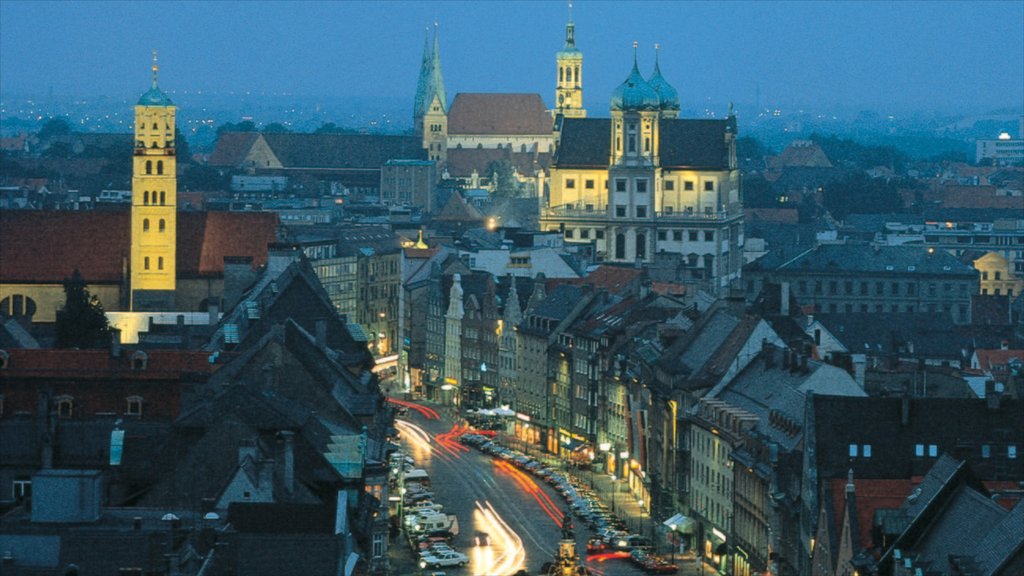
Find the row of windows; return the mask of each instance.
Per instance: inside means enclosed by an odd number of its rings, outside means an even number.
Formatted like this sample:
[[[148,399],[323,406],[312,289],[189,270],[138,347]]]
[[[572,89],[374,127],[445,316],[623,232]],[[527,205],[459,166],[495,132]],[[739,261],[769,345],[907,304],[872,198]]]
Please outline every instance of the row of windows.
[[[160,219],[158,222],[158,231],[162,233],[166,231],[166,223],[164,219]],[[150,220],[147,218],[143,220],[143,231],[147,233],[150,229]]]
[[[145,174],[149,175],[153,174],[153,160],[147,160],[145,164]],[[163,175],[164,171],[164,164],[162,160],[158,160],[156,163],[156,175]],[[154,145],[155,148],[155,142]]]
[[[158,191],[153,191],[152,193],[148,191],[144,191],[144,205],[149,205],[151,204],[156,205],[158,204],[162,206],[166,204],[166,195],[164,191],[156,192]]]
[[[842,283],[842,293],[846,295],[852,295],[856,293],[860,295],[868,295],[873,294],[879,296],[887,295],[894,296],[917,296],[917,282],[892,282],[888,283],[877,281],[873,283],[866,281],[856,282],[848,280]],[[796,289],[798,294],[809,294],[809,288],[813,290],[813,294],[820,294],[838,295],[840,291],[840,285],[838,280],[815,280],[811,286],[807,280],[798,280]],[[926,288],[927,295],[933,297],[938,296],[938,283],[929,283]],[[953,295],[953,283],[947,282],[942,284],[942,291],[944,295]],[[968,285],[964,283],[957,283],[957,292],[962,296],[966,296],[968,291]]]
[[[648,190],[648,179],[639,179],[635,181],[635,191],[639,193],[646,193]],[[628,189],[627,179],[615,179],[615,192],[626,192]],[[567,189],[576,189],[576,178],[566,178],[564,186]],[[684,191],[692,191],[695,189],[695,182],[691,180],[683,181]],[[665,180],[663,184],[666,191],[675,191],[675,181],[671,180]],[[584,189],[592,191],[595,187],[595,181],[592,179],[584,179]],[[715,191],[715,181],[704,181],[704,190],[710,192]],[[607,189],[607,182],[605,182],[605,188]]]
[[[164,270],[164,258],[161,256],[157,258],[157,270]],[[150,257],[146,256],[144,259],[144,270],[151,270]]]
[[[67,419],[73,418],[76,414],[76,406],[74,398],[68,395],[55,397],[55,402],[58,418]],[[124,415],[141,417],[143,409],[143,398],[140,396],[130,396],[125,399],[126,405]],[[0,411],[1,416],[3,411]]]
[[[701,236],[700,231],[694,230],[685,231],[683,230],[659,230],[656,238],[660,241],[668,241],[671,233],[671,240],[676,241],[683,241],[684,231],[690,243],[700,241]],[[587,240],[591,238],[591,229],[587,228],[580,228],[578,232],[579,239]],[[577,229],[567,228],[564,233],[564,238],[571,240],[576,238]],[[709,242],[715,241],[715,232],[707,230],[703,234],[703,240]],[[599,229],[594,231],[594,239],[604,239],[604,231]]]
[[[860,457],[869,459],[872,455],[872,445],[868,444],[859,445],[857,444],[849,444],[848,453],[849,457],[854,458]],[[914,451],[915,457],[922,458],[926,456],[930,458],[936,458],[939,454],[938,446],[935,444],[916,444]],[[991,457],[992,453],[992,446],[988,444],[981,444],[981,457],[986,459]],[[1014,444],[1009,444],[1006,453],[1008,459],[1017,459],[1017,446]]]

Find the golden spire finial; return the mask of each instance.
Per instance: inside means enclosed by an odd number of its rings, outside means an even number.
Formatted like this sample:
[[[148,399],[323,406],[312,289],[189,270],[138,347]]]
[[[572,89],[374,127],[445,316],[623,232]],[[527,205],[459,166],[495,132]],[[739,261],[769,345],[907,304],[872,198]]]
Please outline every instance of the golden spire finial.
[[[157,86],[157,78],[159,66],[158,65],[158,53],[157,49],[153,49],[153,63],[152,67],[153,77],[153,87]]]

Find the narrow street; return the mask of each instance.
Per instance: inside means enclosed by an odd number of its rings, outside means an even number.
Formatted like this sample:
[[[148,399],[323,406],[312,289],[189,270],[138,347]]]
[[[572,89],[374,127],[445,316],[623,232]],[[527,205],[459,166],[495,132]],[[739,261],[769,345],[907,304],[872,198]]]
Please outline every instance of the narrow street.
[[[561,534],[561,521],[569,508],[564,497],[542,479],[505,461],[458,442],[459,428],[449,414],[411,409],[398,422],[404,453],[415,460],[416,466],[428,472],[432,482],[433,502],[444,506],[442,512],[458,516],[459,532],[452,540],[452,547],[469,556],[469,566],[444,568],[445,573],[487,576],[511,575],[522,569],[529,574],[541,574],[541,567],[552,560]],[[593,574],[611,576],[645,574],[622,553],[586,557],[586,542],[595,533],[574,518],[577,551]],[[414,555],[401,539],[393,543],[392,562],[399,574],[416,568]],[[678,574],[700,574],[700,565],[691,557],[677,559]],[[623,518],[629,526],[639,528],[643,520],[638,513],[620,505]],[[703,572],[710,575],[716,572],[709,568]]]

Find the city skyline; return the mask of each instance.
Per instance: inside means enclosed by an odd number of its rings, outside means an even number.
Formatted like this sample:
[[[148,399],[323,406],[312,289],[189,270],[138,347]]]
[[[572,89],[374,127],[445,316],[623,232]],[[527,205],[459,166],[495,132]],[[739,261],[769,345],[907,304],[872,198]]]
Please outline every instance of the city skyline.
[[[152,48],[159,50],[161,85],[171,93],[261,94],[306,97],[413,97],[425,37],[437,22],[447,92],[537,92],[552,106],[554,87],[554,53],[563,46],[568,11],[567,2],[441,3],[385,2],[315,3],[197,3],[29,2],[14,0],[0,4],[4,33],[0,46],[0,97],[34,94],[131,96],[147,86]],[[607,98],[632,67],[634,40],[641,72],[648,76],[654,64],[655,43],[661,44],[660,64],[665,77],[679,90],[683,109],[723,111],[729,101],[768,106],[966,112],[1021,108],[1024,94],[1024,4],[1011,2],[797,3],[577,2],[572,11],[578,45],[584,54],[584,105],[595,115],[607,115]]]

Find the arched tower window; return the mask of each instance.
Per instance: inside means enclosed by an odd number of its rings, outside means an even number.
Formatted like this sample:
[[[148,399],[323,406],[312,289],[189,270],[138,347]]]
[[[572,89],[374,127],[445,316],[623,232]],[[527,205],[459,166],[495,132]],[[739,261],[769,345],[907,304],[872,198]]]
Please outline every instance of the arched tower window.
[[[559,82],[563,82],[564,80],[564,69],[563,67],[559,67]]]
[[[158,257],[158,270],[163,270],[164,268],[164,259],[161,255],[161,257]]]
[[[158,130],[158,125],[155,121],[152,125],[152,129],[154,130]]]
[[[149,203],[149,191],[144,191],[144,205],[148,205]]]
[[[166,227],[166,223],[164,219],[160,219],[159,222],[159,232],[163,233],[164,232],[165,232]]]
[[[625,259],[626,242],[625,234],[621,233],[616,235],[615,242],[615,259]]]
[[[580,82],[580,70],[579,65],[575,66],[575,75],[577,86]]]
[[[144,232],[148,232],[150,228],[150,224],[149,219],[144,219],[143,222],[143,230]]]
[[[568,82],[572,82],[572,69],[570,68],[566,68],[566,81]]]
[[[157,161],[157,174],[159,175],[163,175],[163,162],[161,161]]]
[[[165,193],[164,191],[160,191],[159,195],[160,197],[160,202],[159,202],[161,206],[165,205]]]
[[[152,162],[151,160],[147,160],[145,166],[145,172],[147,175],[152,174]]]
[[[147,255],[147,257],[144,257],[144,270],[149,270],[150,268],[150,259]]]

